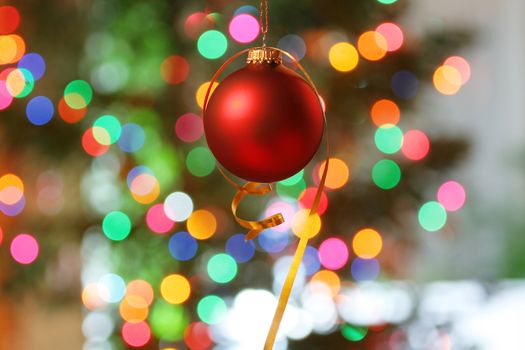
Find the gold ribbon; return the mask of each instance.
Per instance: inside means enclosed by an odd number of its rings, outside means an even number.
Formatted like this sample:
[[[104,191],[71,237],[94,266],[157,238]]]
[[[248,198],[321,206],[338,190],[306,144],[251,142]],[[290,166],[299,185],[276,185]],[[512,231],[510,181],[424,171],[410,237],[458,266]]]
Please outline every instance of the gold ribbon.
[[[238,184],[228,176],[220,166],[217,167],[225,179],[233,185],[237,190],[233,198],[231,206],[233,215],[235,219],[241,226],[250,230],[246,235],[246,239],[249,240],[254,238],[265,229],[277,226],[285,221],[281,213],[276,214],[259,221],[253,221],[242,219],[237,215],[237,210],[240,203],[246,195],[264,195],[270,192],[272,189],[270,185],[256,182],[249,182],[243,185]],[[292,288],[306,248],[310,237],[304,234],[299,234],[300,239],[284,284],[280,294],[278,303],[265,343],[264,350],[272,350],[275,342],[280,324],[282,320]],[[318,188],[311,208],[309,212],[309,217],[316,215],[320,201],[325,185],[329,164],[329,146],[326,116],[323,109],[323,116],[325,125],[326,155],[325,164]],[[213,76],[205,96],[203,107],[203,117],[204,119],[207,105],[213,84],[226,67],[239,56],[249,51],[251,49],[245,49],[236,53],[225,62],[223,64]],[[303,74],[321,102],[321,98],[313,81],[305,69],[293,55],[281,49],[270,47],[270,49],[277,50],[292,60]],[[306,224],[303,231],[309,230]]]

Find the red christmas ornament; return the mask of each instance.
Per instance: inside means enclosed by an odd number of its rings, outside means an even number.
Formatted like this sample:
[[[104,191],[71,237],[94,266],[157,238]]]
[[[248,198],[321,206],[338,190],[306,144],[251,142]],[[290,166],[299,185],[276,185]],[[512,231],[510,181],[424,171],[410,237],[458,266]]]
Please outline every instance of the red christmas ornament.
[[[324,116],[320,100],[311,86],[299,75],[283,65],[278,50],[269,48],[250,49],[246,66],[226,77],[213,92],[206,107],[204,122],[205,135],[210,149],[220,164],[236,176],[250,181],[268,183],[285,179],[293,175],[305,167],[315,154],[321,142],[324,126]]]

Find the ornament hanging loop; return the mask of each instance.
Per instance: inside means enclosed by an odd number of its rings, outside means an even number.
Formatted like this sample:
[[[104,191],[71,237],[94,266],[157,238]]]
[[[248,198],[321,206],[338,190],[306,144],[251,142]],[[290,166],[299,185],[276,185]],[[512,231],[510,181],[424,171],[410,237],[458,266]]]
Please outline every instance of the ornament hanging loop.
[[[260,0],[260,5],[259,22],[260,28],[262,35],[262,48],[266,47],[266,36],[268,32],[269,24],[268,14],[269,10],[269,0]]]

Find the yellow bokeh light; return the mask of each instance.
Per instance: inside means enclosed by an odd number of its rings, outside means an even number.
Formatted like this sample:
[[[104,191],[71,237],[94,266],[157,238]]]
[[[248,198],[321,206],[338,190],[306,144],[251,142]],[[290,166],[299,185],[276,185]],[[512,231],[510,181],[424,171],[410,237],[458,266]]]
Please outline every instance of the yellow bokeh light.
[[[461,74],[455,67],[448,65],[444,65],[437,68],[433,76],[433,83],[436,89],[441,93],[445,95],[453,95],[458,92],[461,87],[462,83],[462,79]]]
[[[195,97],[196,97],[196,101],[199,107],[202,109],[204,105],[204,102],[208,88],[210,84],[210,82],[206,82],[202,84],[201,84],[197,90]],[[210,97],[219,84],[218,82],[214,82],[210,92]]]
[[[18,35],[0,35],[0,65],[14,63],[20,60],[25,53],[26,49],[26,46],[23,38]]]
[[[294,234],[300,238],[304,237],[311,238],[315,236],[320,232],[321,226],[321,217],[317,214],[309,215],[310,211],[309,209],[302,209],[297,212],[294,216],[292,220],[292,230]]]
[[[123,320],[130,322],[137,323],[143,321],[147,318],[149,311],[148,307],[148,303],[141,296],[135,295],[131,295],[125,297],[121,302],[119,308],[119,312]]]
[[[189,297],[191,293],[191,287],[189,282],[184,276],[177,274],[173,274],[167,276],[162,280],[160,288],[161,294],[164,299],[168,302],[172,304],[180,304],[185,302]]]
[[[319,286],[319,282],[328,287],[333,297],[337,296],[340,290],[341,286],[341,281],[339,277],[335,272],[328,270],[320,270],[313,275],[311,279],[311,287],[314,292],[324,292],[324,288]]]
[[[386,54],[387,41],[383,35],[375,31],[369,31],[362,34],[358,39],[357,45],[360,54],[364,58],[370,61],[376,61],[382,59]]]
[[[346,42],[339,42],[332,46],[329,51],[329,61],[333,68],[341,72],[348,72],[354,69],[357,65],[359,60],[359,56],[357,51],[355,47],[351,44]]]
[[[19,95],[22,93],[26,86],[26,78],[24,74],[21,70],[17,69],[16,69],[12,71],[11,71],[7,77],[5,83],[6,81],[6,87],[10,95],[14,97]]]
[[[375,230],[370,228],[366,228],[356,233],[353,239],[352,244],[353,249],[356,255],[361,258],[366,259],[370,259],[375,257],[381,252],[382,246],[382,238],[380,234]]]
[[[345,162],[338,158],[330,158],[329,163],[329,167],[325,184],[326,187],[330,189],[337,189],[342,187],[348,182],[350,174],[349,169]],[[323,161],[319,169],[318,177],[321,178],[327,161]]]
[[[209,211],[205,210],[196,210],[191,214],[186,223],[188,232],[195,238],[201,240],[207,239],[211,237],[215,232],[217,227],[217,221],[213,213]]]
[[[137,186],[132,186],[131,190],[131,194],[134,200],[141,204],[149,204],[156,200],[160,193],[160,185],[157,179],[153,176],[152,175],[150,180],[148,177],[147,181],[152,181],[152,186],[150,191],[144,194],[141,194],[140,191],[133,191],[135,190]]]

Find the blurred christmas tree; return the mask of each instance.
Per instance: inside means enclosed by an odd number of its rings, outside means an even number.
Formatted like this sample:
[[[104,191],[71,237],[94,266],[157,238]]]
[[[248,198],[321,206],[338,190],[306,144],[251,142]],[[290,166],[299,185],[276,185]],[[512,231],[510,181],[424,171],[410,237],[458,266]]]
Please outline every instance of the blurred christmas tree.
[[[295,214],[311,204],[323,165],[322,154],[296,176],[276,184],[276,193],[265,202],[252,202],[243,215],[255,217],[282,211],[287,222],[274,230],[265,231],[255,242],[245,242],[242,230],[236,226],[228,210],[232,190],[215,169],[215,160],[206,146],[200,114],[209,79],[225,59],[242,48],[259,45],[258,4],[219,0],[190,2],[97,0],[75,2],[53,1],[0,6],[0,93],[2,156],[5,176],[0,179],[3,243],[0,250],[2,290],[17,292],[29,284],[77,299],[74,246],[82,241],[82,300],[87,311],[84,323],[87,349],[118,349],[128,347],[209,349],[216,343],[227,349],[250,349],[263,338],[296,243],[291,224]],[[430,80],[440,93],[454,95],[471,75],[467,61],[451,54],[469,40],[469,33],[453,30],[413,37],[397,23],[407,4],[403,0],[296,1],[271,0],[269,43],[288,51],[303,63],[318,85],[327,108],[329,134],[333,151],[326,192],[321,201],[322,227],[308,249],[292,296],[289,320],[285,318],[283,335],[276,349],[382,349],[397,329],[387,318],[378,324],[356,322],[344,291],[356,287],[353,282],[406,278],[406,268],[422,230],[437,231],[446,225],[447,214],[460,209],[466,197],[462,185],[442,177],[444,169],[454,166],[467,149],[463,140],[429,139],[424,130],[416,130],[405,116]],[[427,189],[441,185],[436,198]]]

